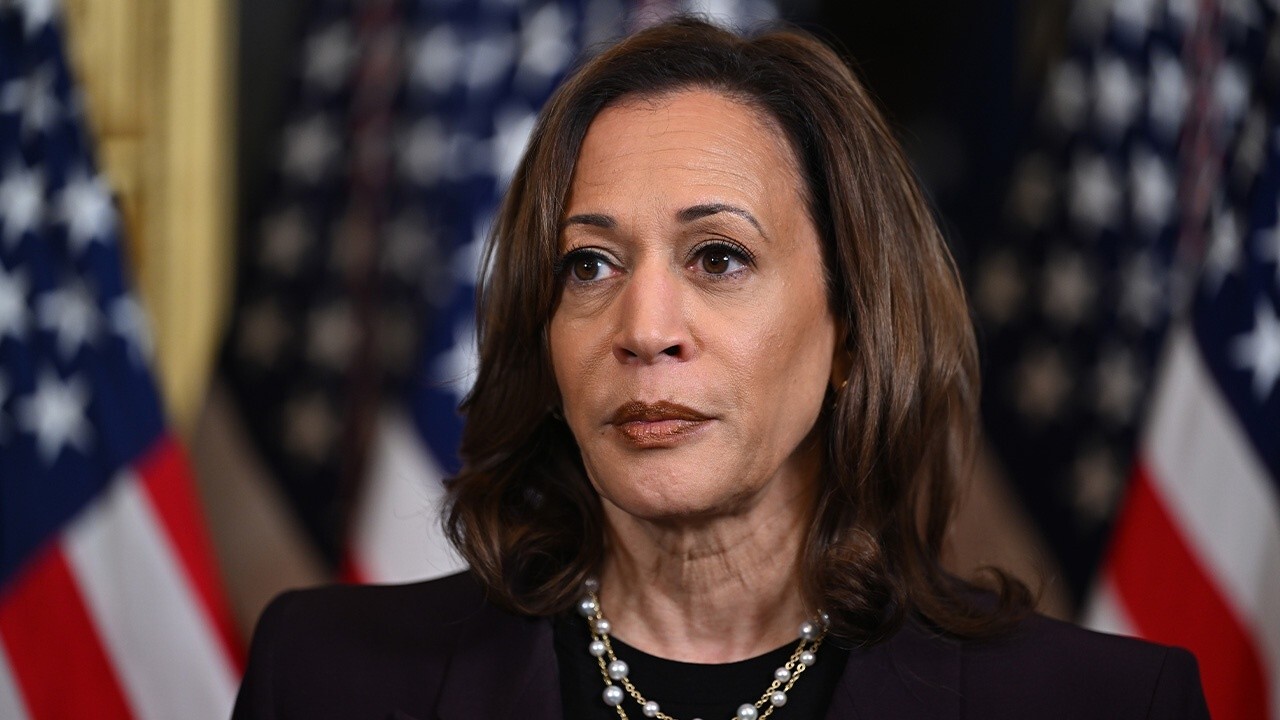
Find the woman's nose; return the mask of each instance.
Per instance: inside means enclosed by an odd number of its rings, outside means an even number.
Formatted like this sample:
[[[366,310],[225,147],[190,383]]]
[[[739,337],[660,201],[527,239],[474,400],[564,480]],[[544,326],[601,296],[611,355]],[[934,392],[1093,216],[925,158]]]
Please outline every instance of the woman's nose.
[[[623,363],[649,364],[666,360],[688,360],[691,346],[679,280],[667,267],[639,268],[633,272],[618,300],[619,321],[613,348],[614,356]]]

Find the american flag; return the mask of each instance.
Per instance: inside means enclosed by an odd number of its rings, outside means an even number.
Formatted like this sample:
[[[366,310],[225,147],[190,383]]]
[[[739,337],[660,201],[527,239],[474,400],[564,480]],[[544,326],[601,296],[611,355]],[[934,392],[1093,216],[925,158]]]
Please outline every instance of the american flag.
[[[1280,302],[1280,25],[1272,9],[1258,5],[1249,10],[1259,27],[1268,28],[1269,37],[1242,131],[1232,140],[1213,211],[1212,232],[1190,314],[1172,330],[1162,360],[1148,422],[1141,439],[1127,497],[1086,620],[1093,626],[1184,646],[1197,653],[1210,710],[1217,718],[1280,718],[1280,319],[1276,319]]]
[[[1042,105],[1037,140],[1018,166],[1008,204],[1009,235],[984,247],[973,286],[984,350],[984,415],[993,448],[1061,564],[1069,592],[1081,602],[1097,567],[1131,466],[1136,440],[1149,406],[1152,375],[1172,318],[1185,311],[1205,225],[1226,142],[1239,134],[1262,53],[1261,43],[1269,14],[1256,0],[1222,0],[1221,22],[1210,38],[1201,31],[1199,0],[1083,0],[1073,5],[1067,56],[1052,70]],[[1212,104],[1212,115],[1195,110]]]
[[[54,2],[0,3],[0,718],[216,718],[229,714],[237,680],[239,656],[182,450],[167,430],[151,373],[147,321],[125,278],[120,219],[108,183],[95,167],[80,96],[70,77]]]
[[[772,4],[758,0],[635,3],[624,0],[523,0],[495,3],[461,3],[444,0],[319,0],[308,23],[293,109],[284,131],[278,178],[239,276],[239,304],[223,365],[259,448],[320,549],[351,580],[400,581],[440,575],[460,566],[440,533],[435,511],[443,491],[440,480],[458,467],[459,402],[469,390],[475,365],[474,291],[483,243],[503,189],[523,151],[537,112],[578,56],[638,24],[678,11],[704,11],[723,21],[739,23],[774,18]]]

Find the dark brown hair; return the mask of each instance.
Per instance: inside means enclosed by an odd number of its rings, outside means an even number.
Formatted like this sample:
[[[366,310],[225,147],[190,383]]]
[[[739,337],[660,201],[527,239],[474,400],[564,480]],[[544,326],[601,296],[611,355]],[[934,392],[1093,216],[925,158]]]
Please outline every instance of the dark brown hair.
[[[464,469],[449,483],[448,535],[497,602],[517,612],[547,616],[572,605],[585,578],[599,569],[603,552],[602,512],[569,429],[554,413],[559,401],[544,334],[558,299],[558,231],[579,150],[589,125],[602,109],[624,98],[653,97],[688,88],[717,90],[765,113],[786,134],[801,164],[809,210],[823,244],[830,308],[842,330],[850,370],[847,383],[833,394],[820,426],[825,429],[824,481],[802,561],[807,600],[831,613],[834,632],[856,642],[873,642],[893,632],[911,612],[946,632],[964,636],[986,635],[1007,626],[1028,603],[1026,588],[998,572],[995,602],[943,571],[940,556],[959,481],[969,473],[977,423],[978,376],[974,333],[955,265],[901,150],[865,88],[831,48],[803,33],[789,29],[746,39],[698,20],[684,17],[634,34],[586,63],[556,93],[544,109],[494,225],[478,300],[479,368],[473,391],[463,406],[467,420],[461,447]]]

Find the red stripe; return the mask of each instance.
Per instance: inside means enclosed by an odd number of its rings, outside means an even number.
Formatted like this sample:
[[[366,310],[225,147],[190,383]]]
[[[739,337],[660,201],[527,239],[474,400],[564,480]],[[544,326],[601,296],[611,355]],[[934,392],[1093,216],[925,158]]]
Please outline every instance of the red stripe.
[[[54,545],[28,565],[0,599],[0,633],[26,707],[34,718],[131,718],[131,713],[117,677],[105,651],[60,547]]]
[[[1189,648],[1197,657],[1206,696],[1213,718],[1265,718],[1269,700],[1259,646],[1227,603],[1175,524],[1144,465],[1136,464],[1127,501],[1119,516],[1109,558],[1109,572],[1123,604],[1142,636],[1158,642]]]
[[[167,436],[162,438],[135,464],[142,486],[178,557],[203,607],[204,613],[212,621],[230,664],[243,672],[244,648],[237,635],[220,577],[213,560],[215,556],[194,489],[193,478],[183,450],[177,442]]]
[[[338,582],[349,584],[366,584],[370,582],[369,574],[364,570],[356,559],[354,554],[349,547],[343,557],[339,568],[338,577]]]

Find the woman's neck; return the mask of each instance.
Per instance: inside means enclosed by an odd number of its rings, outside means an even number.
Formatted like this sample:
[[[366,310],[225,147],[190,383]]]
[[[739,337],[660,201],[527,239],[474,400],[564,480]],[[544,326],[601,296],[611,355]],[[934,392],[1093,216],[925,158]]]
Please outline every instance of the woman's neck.
[[[650,654],[685,662],[722,663],[753,657],[797,639],[799,624],[813,615],[813,609],[805,607],[801,579],[801,559],[813,512],[812,492],[803,492],[779,502],[760,503],[745,512],[708,521],[660,523],[647,521],[606,506],[608,549],[601,575],[601,605],[619,639]]]

